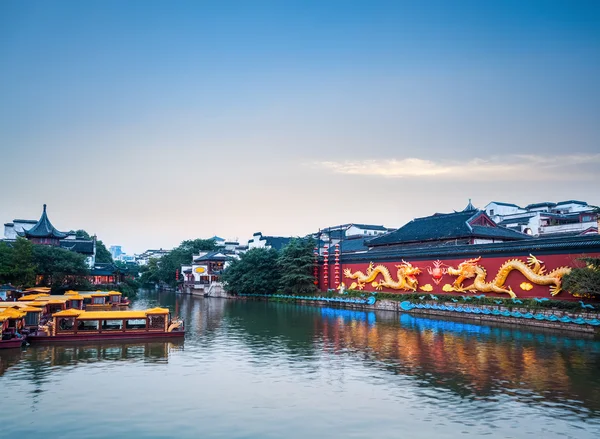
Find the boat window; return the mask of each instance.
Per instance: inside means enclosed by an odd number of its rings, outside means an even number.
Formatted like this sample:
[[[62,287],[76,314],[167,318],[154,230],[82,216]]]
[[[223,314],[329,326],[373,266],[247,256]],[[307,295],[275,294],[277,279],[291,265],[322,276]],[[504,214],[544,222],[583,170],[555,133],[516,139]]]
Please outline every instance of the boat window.
[[[60,318],[58,322],[58,329],[61,331],[68,331],[73,330],[74,324],[74,318],[70,317],[66,318]]]
[[[122,327],[123,321],[121,320],[104,320],[102,325],[102,329],[105,330],[122,330],[123,325]]]
[[[126,321],[126,329],[145,329],[146,327],[146,320],[144,319],[131,319]]]
[[[99,322],[96,320],[84,320],[78,322],[78,328],[77,326],[78,331],[97,331],[99,327]]]
[[[103,297],[93,297],[93,304],[104,304],[105,302],[105,298]]]
[[[120,296],[116,295],[112,296],[110,296],[110,301],[114,303],[119,303],[120,301]]]
[[[79,301],[77,300],[72,300],[71,303],[71,307],[74,308],[79,308]]]
[[[40,313],[36,312],[30,312],[26,314],[25,319],[26,325],[29,326],[38,325],[39,321]]]
[[[93,303],[92,302],[91,298],[84,298],[83,302],[85,305],[89,304]]]

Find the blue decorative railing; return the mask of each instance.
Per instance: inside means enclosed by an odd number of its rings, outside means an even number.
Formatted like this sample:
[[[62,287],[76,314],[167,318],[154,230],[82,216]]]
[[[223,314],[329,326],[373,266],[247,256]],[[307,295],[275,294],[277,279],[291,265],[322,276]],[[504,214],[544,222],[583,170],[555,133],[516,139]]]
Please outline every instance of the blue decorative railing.
[[[507,310],[502,311],[495,309],[480,308],[472,306],[464,306],[456,305],[456,306],[440,304],[430,304],[412,303],[408,301],[404,301],[400,303],[400,309],[406,311],[410,311],[414,309],[420,309],[446,311],[458,313],[471,314],[476,314],[509,317],[521,319],[534,319],[540,321],[544,320],[552,322],[571,323],[581,325],[588,324],[586,325],[600,326],[600,320],[596,319],[585,319],[581,317],[573,318],[566,316],[560,317],[538,313],[534,314],[530,312],[524,313],[517,311],[512,312]]]

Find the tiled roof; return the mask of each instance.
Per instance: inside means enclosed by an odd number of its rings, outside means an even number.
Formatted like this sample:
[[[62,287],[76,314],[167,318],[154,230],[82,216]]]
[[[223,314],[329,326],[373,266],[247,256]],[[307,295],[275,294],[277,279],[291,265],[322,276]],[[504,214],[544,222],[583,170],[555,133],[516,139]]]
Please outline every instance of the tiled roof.
[[[600,252],[600,235],[582,235],[584,236],[567,237],[559,236],[555,237],[533,238],[523,241],[515,241],[485,244],[465,245],[446,245],[393,248],[387,248],[373,249],[365,253],[352,253],[342,254],[341,259],[342,263],[348,263],[370,261],[396,261],[400,259],[423,259],[466,258],[482,256],[489,254],[508,254],[512,256],[573,251],[584,253]]]
[[[60,247],[69,250],[84,254],[94,254],[94,247],[93,240],[66,239],[60,241]]]
[[[49,220],[46,213],[46,203],[43,206],[43,211],[42,215],[37,223],[30,229],[22,232],[22,236],[38,238],[53,238],[60,239],[64,238],[68,235],[55,229]]]
[[[212,251],[214,252],[209,252],[206,254],[198,257],[193,260],[194,262],[211,261],[225,261],[229,258],[220,251]]]
[[[505,239],[527,239],[529,236],[502,227],[482,226],[470,226],[468,223],[481,215],[487,216],[483,211],[464,211],[448,214],[437,214],[427,217],[417,218],[393,232],[375,238],[368,241],[368,246],[373,246],[397,244],[416,242],[438,241],[465,238],[472,238],[479,237]]]
[[[118,271],[118,267],[111,263],[96,263],[90,273],[91,275],[96,276],[104,276],[113,275]]]
[[[292,238],[290,237],[284,237],[266,236],[262,236],[261,239],[266,241],[266,245],[269,246],[274,249],[279,250],[280,250],[287,245],[288,245]]]
[[[511,203],[507,203],[501,202],[493,201],[487,204],[494,204],[504,206],[515,207],[521,209],[521,207],[515,204]]]
[[[335,226],[328,227],[321,230],[321,232],[326,233],[339,230],[344,230],[354,226],[361,229],[370,230],[385,231],[388,229],[381,225],[362,224],[356,223],[346,223],[348,224],[343,224]]]
[[[587,202],[576,200],[568,200],[564,201],[561,201],[555,204],[558,206],[558,205],[569,204],[577,204],[587,206],[588,204]]]
[[[525,208],[528,209],[542,207],[555,207],[556,205],[556,203],[548,202],[543,202],[539,203],[536,203],[527,205]]]
[[[340,253],[347,253],[364,252],[368,250],[368,246],[365,243],[366,239],[363,237],[359,237],[357,238],[353,238],[347,239],[340,241]],[[330,251],[332,253],[335,249],[335,245]]]

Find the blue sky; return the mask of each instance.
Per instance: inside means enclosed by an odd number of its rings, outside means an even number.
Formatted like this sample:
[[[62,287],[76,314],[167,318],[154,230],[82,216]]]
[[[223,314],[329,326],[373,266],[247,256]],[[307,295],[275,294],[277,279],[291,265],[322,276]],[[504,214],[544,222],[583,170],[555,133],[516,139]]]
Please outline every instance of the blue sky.
[[[86,228],[110,244],[121,244],[129,253],[151,247],[172,247],[185,238],[217,235],[245,240],[256,231],[278,235],[300,235],[335,223],[360,222],[399,226],[416,216],[462,208],[470,197],[481,207],[491,200],[522,203],[576,198],[600,205],[596,189],[600,179],[600,3],[595,1],[270,1],[128,1],[4,1],[0,3],[0,132],[1,163],[0,218],[4,223],[18,217],[37,218],[44,202],[57,228]]]

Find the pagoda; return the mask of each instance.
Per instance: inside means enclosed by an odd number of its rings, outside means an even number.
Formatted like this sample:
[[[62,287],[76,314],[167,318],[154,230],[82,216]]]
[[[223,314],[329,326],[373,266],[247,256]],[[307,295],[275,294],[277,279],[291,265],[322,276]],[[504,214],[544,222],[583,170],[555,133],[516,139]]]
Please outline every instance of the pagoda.
[[[38,222],[28,230],[24,230],[21,232],[17,232],[18,236],[24,237],[31,241],[32,243],[44,245],[60,246],[60,241],[68,236],[68,234],[57,230],[52,224],[48,218],[46,210],[46,203],[43,206],[43,212]]]

